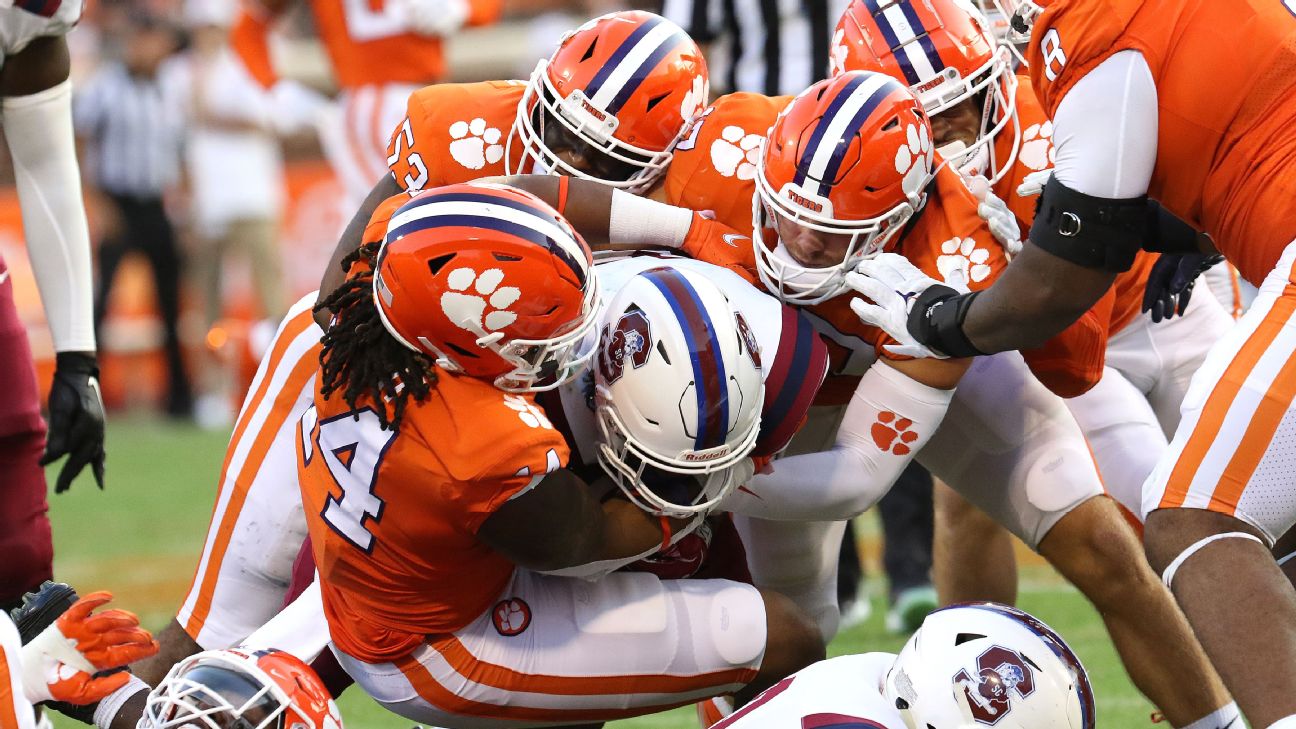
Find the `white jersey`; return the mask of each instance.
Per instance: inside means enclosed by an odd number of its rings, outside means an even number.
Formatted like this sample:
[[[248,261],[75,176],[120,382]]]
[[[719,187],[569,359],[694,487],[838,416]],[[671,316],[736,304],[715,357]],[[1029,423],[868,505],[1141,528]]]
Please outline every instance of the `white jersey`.
[[[778,682],[730,716],[715,725],[711,729],[783,729],[788,728],[813,729],[907,729],[901,715],[885,697],[882,690],[887,673],[897,656],[886,652],[842,656],[818,662]]]
[[[34,7],[35,11],[12,6],[0,7],[0,65],[4,58],[17,54],[24,49],[34,40],[41,37],[62,36],[72,29],[80,19],[83,9],[83,0],[43,0],[45,1],[24,3],[29,7]]]

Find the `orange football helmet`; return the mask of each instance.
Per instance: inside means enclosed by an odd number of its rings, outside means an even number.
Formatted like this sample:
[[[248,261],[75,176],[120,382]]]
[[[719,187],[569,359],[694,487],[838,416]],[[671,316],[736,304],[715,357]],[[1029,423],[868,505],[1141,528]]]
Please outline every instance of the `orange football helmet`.
[[[308,729],[342,729],[342,717],[328,691],[313,670],[297,657],[279,650],[230,649],[200,652],[177,663],[148,695],[144,714],[139,724],[140,729],[167,729],[179,727],[198,729],[265,729],[286,727]]]
[[[595,351],[594,327],[599,293],[590,248],[563,217],[535,196],[509,187],[477,183],[445,186],[422,192],[393,212],[377,262],[373,286],[378,312],[387,331],[405,346],[431,357],[444,369],[494,381],[496,387],[516,393],[554,389],[574,376]]]
[[[815,84],[794,99],[778,117],[763,143],[756,170],[756,193],[753,205],[753,242],[760,279],[771,292],[790,304],[815,304],[834,297],[845,290],[844,276],[860,261],[881,252],[925,202],[925,190],[932,177],[933,154],[929,121],[917,99],[902,85],[885,74],[867,72],[847,72]],[[849,235],[849,242],[839,264],[816,267],[800,264],[778,234],[778,217],[802,228],[832,235]]]
[[[698,113],[709,103],[708,75],[704,57],[695,42],[677,25],[658,15],[641,11],[622,11],[595,18],[564,37],[553,55],[536,66],[521,101],[505,155],[511,173],[547,172],[579,177],[635,192],[645,191],[662,175],[669,164],[676,144],[684,137]],[[563,150],[581,156],[586,163],[579,168],[562,157]],[[515,142],[522,147],[515,166],[512,146]]]
[[[997,43],[989,20],[967,0],[853,0],[836,27],[831,58],[834,73],[860,70],[882,72],[909,86],[933,118],[970,98],[979,100],[981,123],[976,141],[970,145],[954,141],[939,148],[941,155],[965,173],[985,175],[994,184],[1011,169],[1022,140],[1016,114],[1017,77],[1013,74],[1011,48]],[[1009,154],[1003,160],[996,157],[995,141],[1002,132],[1013,135]]]

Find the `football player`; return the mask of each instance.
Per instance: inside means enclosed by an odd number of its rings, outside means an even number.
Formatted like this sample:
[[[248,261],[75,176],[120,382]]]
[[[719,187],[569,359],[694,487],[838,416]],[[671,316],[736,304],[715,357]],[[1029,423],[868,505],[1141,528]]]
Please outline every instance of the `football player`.
[[[179,727],[245,727],[252,729],[275,727],[299,727],[303,729],[343,729],[342,718],[328,691],[314,672],[299,658],[282,650],[268,649],[228,649],[207,651],[194,655],[175,665],[163,680],[149,693],[144,714],[137,729],[169,729]]]
[[[340,91],[335,108],[319,125],[323,149],[344,189],[343,208],[347,215],[358,206],[386,166],[386,149],[391,129],[400,121],[406,98],[419,87],[445,79],[444,40],[463,27],[495,23],[501,12],[502,0],[392,0],[382,3],[357,3],[344,0],[311,0],[307,4]],[[231,32],[231,45],[254,77],[275,94],[293,94],[292,86],[279,81],[271,57],[268,37],[273,24],[300,4],[292,0],[259,0],[240,4],[240,12]]]
[[[524,166],[520,160],[552,160],[561,154],[567,166],[613,185],[626,182],[615,175],[657,175],[696,109],[706,102],[707,75],[701,53],[683,31],[658,16],[641,12],[620,12],[596,18],[568,35],[551,58],[540,64],[529,85],[507,82],[432,85],[408,97],[407,120],[396,126],[386,158],[391,168],[357,213],[325,273],[322,291],[331,291],[342,281],[341,259],[365,239],[364,232],[379,204],[404,190],[466,181]],[[296,456],[290,432],[313,398],[315,373],[327,310],[311,318],[318,295],[312,292],[292,306],[260,365],[238,417],[222,469],[216,506],[192,585],[173,623],[161,632],[162,654],[137,670],[148,681],[157,682],[175,662],[202,649],[233,647],[281,607],[294,559],[306,534],[297,493],[283,484],[296,482]],[[556,83],[571,100],[561,107],[604,116],[602,131],[584,125],[571,132],[567,117],[555,118],[541,104]],[[608,148],[610,156],[575,157],[574,141]],[[633,158],[646,150],[655,162],[625,169],[614,156]],[[519,120],[533,130],[523,138],[512,126]],[[386,216],[378,216],[377,240],[384,233]]]
[[[620,498],[598,502],[566,464],[569,450],[530,394],[563,383],[593,354],[587,334],[596,324],[597,282],[589,249],[559,214],[529,194],[499,186],[447,186],[417,195],[391,216],[384,244],[359,249],[348,281],[322,301],[338,314],[324,336],[315,406],[302,418],[299,466],[302,493],[333,646],[344,669],[376,700],[403,717],[444,726],[514,726],[598,722],[652,712],[730,691],[745,699],[824,653],[815,627],[784,597],[726,580],[677,581],[642,573],[615,573],[594,582],[543,575],[543,571],[638,555],[669,538],[685,521],[652,514]]]
[[[957,0],[934,0],[924,3],[855,0],[837,24],[834,70],[877,70],[909,85],[932,117],[934,144],[967,175],[986,175],[996,196],[1008,202],[1022,229],[1029,230],[1034,218],[1035,192],[1022,182],[1052,167],[1051,125],[1028,82],[1013,75],[1006,45],[997,44],[988,24],[978,11]],[[1107,490],[1132,515],[1141,514],[1141,489],[1178,425],[1178,411],[1191,376],[1198,369],[1210,345],[1229,330],[1233,322],[1212,295],[1167,302],[1153,318],[1174,317],[1159,326],[1141,315],[1155,256],[1143,252],[1089,313],[1107,335],[1106,365],[1098,385],[1066,402],[1090,442]],[[977,559],[955,546],[977,544],[1012,558],[1008,535],[946,488],[937,491],[940,518],[937,554],[961,563],[938,569],[946,599],[960,601],[978,598],[1012,602],[1016,589],[1013,572]]]
[[[117,609],[92,612],[112,600],[112,594],[105,592],[92,593],[72,602],[76,595],[65,585],[47,582],[41,589],[26,596],[26,600],[14,612],[0,611],[0,726],[17,729],[35,729],[38,723],[33,705],[54,701],[77,706],[97,702],[136,679],[125,672],[102,673],[156,653],[158,646],[133,613]],[[70,595],[66,600],[49,600],[56,593]],[[60,614],[50,614],[50,610],[61,610]]]
[[[1286,428],[1296,381],[1289,367],[1292,338],[1285,328],[1296,294],[1290,285],[1296,226],[1296,198],[1290,194],[1293,107],[1287,102],[1296,36],[1296,15],[1289,3],[1256,0],[1241,3],[1056,0],[1046,3],[1016,2],[1013,24],[1031,35],[1027,53],[1032,84],[1055,125],[1055,172],[1044,188],[1029,243],[1000,282],[973,298],[952,291],[890,256],[865,263],[856,284],[877,304],[864,314],[923,356],[968,356],[1031,345],[1072,321],[1131,267],[1141,246],[1183,257],[1180,286],[1191,280],[1201,256],[1219,250],[1261,293],[1230,334],[1216,341],[1184,398],[1179,428],[1143,492],[1148,557],[1173,591],[1243,713],[1252,726],[1296,725],[1296,699],[1287,688],[1296,676],[1296,594],[1269,549],[1296,521],[1287,479],[1276,477],[1289,452]],[[1146,236],[1165,216],[1148,198],[1210,235]],[[1247,594],[1248,610],[1236,610],[1236,594]]]
[[[925,368],[874,326],[863,325],[855,315],[843,279],[851,267],[888,246],[933,275],[969,282],[974,289],[988,285],[1006,266],[1005,256],[977,212],[978,202],[954,170],[941,166],[932,177],[929,129],[922,106],[901,85],[883,75],[855,72],[820,83],[792,100],[737,94],[720,99],[675,156],[666,179],[667,193],[689,195],[695,208],[713,209],[720,220],[737,220],[744,201],[757,233],[753,246],[738,246],[722,236],[695,236],[683,250],[702,259],[749,267],[781,299],[805,304],[830,345],[835,373],[861,373],[878,357],[927,388],[948,389],[961,381],[940,430],[900,412],[888,420],[879,414],[877,448],[897,456],[909,453],[904,441],[929,428],[935,432],[917,459],[1038,551],[1098,605],[1135,681],[1180,726],[1187,726],[1229,702],[1168,596],[1143,562],[1137,540],[1103,490],[1083,436],[1063,403],[1034,380],[1017,354],[980,360],[964,375],[969,360],[945,360],[946,368]],[[841,527],[748,520],[741,527],[757,584],[785,591],[818,620],[828,636],[835,627],[832,570]],[[743,139],[743,129],[773,127],[749,170],[717,166],[726,144]],[[1196,673],[1191,692],[1165,668],[1171,664]],[[583,191],[572,199],[585,203],[598,195]],[[803,447],[805,451],[823,451],[823,440]],[[966,240],[973,255],[958,255]],[[814,430],[813,416],[802,437]]]
[[[66,455],[55,489],[62,493],[88,464],[102,489],[104,460],[104,413],[100,395],[92,313],[90,245],[72,129],[69,51],[65,35],[80,20],[82,1],[32,2],[21,1],[0,7],[0,112],[13,165],[27,248],[53,340],[56,364],[49,400],[49,433],[46,439],[30,347],[13,301],[13,285],[6,265],[0,259],[0,377],[6,384],[6,395],[0,399],[0,463],[6,484],[0,495],[0,552],[7,556],[0,565],[0,607],[9,607],[52,575],[52,543],[43,466]]]
[[[709,80],[704,58],[696,43],[677,25],[657,15],[640,11],[623,11],[597,17],[564,36],[552,57],[540,61],[528,82],[500,81],[426,86],[409,96],[405,118],[391,135],[387,158],[390,174],[382,174],[358,210],[328,266],[321,291],[331,291],[341,280],[340,259],[353,250],[378,204],[395,194],[502,174],[567,174],[635,192],[647,191],[660,181],[677,145],[709,98]]]
[[[712,729],[776,729],[795,725],[805,728],[852,727],[883,729],[948,729],[991,724],[1000,729],[1092,729],[1096,724],[1094,693],[1085,670],[1076,655],[1057,633],[1029,614],[995,603],[968,603],[941,609],[928,615],[898,654],[876,653],[840,656],[812,665],[781,681]]]

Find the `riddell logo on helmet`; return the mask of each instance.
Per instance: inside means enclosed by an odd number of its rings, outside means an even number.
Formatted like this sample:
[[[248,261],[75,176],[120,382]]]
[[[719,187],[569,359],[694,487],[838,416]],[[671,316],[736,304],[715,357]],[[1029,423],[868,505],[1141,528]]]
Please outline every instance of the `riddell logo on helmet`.
[[[718,459],[728,455],[729,449],[726,448],[704,453],[689,452],[682,455],[681,460],[692,462],[705,462]]]
[[[819,213],[823,212],[823,205],[800,195],[792,190],[785,190],[785,194],[795,203],[814,212]]]

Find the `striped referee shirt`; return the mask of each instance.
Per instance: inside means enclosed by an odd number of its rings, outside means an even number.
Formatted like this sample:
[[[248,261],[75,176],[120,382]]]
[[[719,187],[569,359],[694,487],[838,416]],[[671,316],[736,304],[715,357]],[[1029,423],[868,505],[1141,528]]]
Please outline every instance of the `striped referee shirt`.
[[[74,92],[73,111],[77,135],[90,141],[86,159],[87,172],[98,188],[110,193],[145,198],[158,198],[179,180],[183,134],[183,109],[167,92],[159,77],[133,77],[121,63],[110,63]]]
[[[661,13],[682,27],[700,44],[712,46],[709,56],[712,84],[726,92],[745,91],[774,95],[797,94],[829,74],[829,45],[837,21],[849,5],[849,0],[663,0]]]

